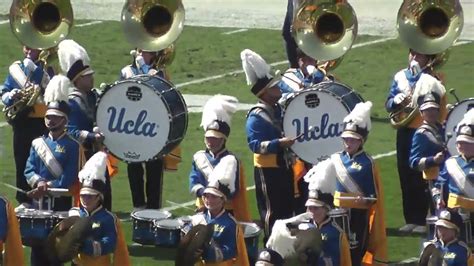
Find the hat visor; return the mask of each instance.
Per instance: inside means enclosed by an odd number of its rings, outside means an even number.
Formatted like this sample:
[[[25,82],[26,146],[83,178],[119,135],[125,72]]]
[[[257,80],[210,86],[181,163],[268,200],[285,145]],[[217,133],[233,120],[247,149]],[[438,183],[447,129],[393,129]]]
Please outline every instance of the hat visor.
[[[80,195],[97,195],[101,194],[100,192],[96,190],[89,187],[82,187],[80,191]]]
[[[353,138],[361,140],[363,140],[363,137],[359,134],[353,131],[343,131],[342,135],[341,133],[341,138]]]
[[[277,76],[279,77],[273,77],[256,95],[258,97],[262,95],[266,90],[273,87],[279,83],[281,79],[281,76]]]
[[[89,68],[85,69],[80,75],[82,76],[86,76],[92,74],[94,74],[95,73],[93,69]]]
[[[456,142],[463,142],[474,143],[474,137],[473,137],[466,135],[458,135],[456,138]]]
[[[67,115],[63,112],[62,112],[57,109],[48,109],[45,114],[45,116],[52,115],[52,116],[56,116],[67,117]]]
[[[420,111],[423,111],[428,109],[433,108],[439,109],[440,107],[437,103],[433,102],[430,102],[422,104],[419,108]]]
[[[314,199],[308,199],[305,204],[306,207],[329,207],[324,202]]]
[[[444,219],[440,219],[435,222],[436,227],[437,226],[440,226],[456,230],[460,230],[459,229],[455,224]]]
[[[214,130],[207,130],[205,133],[205,137],[209,137],[222,138],[226,139],[227,137],[221,132]]]
[[[203,196],[205,194],[210,194],[224,198],[225,198],[225,196],[222,192],[215,188],[211,187],[207,187],[203,192]]]

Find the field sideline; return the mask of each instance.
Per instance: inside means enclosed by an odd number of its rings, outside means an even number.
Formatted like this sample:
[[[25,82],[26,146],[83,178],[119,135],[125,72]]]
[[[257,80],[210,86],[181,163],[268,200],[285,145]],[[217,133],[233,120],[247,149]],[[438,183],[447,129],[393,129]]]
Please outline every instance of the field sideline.
[[[178,41],[175,60],[169,69],[173,83],[177,85],[183,94],[193,94],[212,95],[218,93],[236,96],[241,103],[255,103],[255,97],[250,93],[241,70],[240,51],[247,48],[257,51],[270,63],[274,63],[274,69],[285,70],[283,42],[279,31],[256,29],[251,29],[231,34],[221,34],[237,29],[233,28],[208,28],[187,26]],[[359,36],[353,49],[348,52],[340,66],[333,72],[337,77],[360,93],[365,100],[370,100],[374,103],[373,112],[373,128],[365,148],[373,155],[382,154],[395,150],[394,142],[395,132],[388,123],[383,105],[393,74],[406,65],[407,50],[396,38],[355,48],[359,44],[378,40],[384,38],[379,36]],[[128,54],[131,47],[126,43],[119,22],[105,21],[101,23],[83,27],[75,27],[70,36],[84,46],[88,51],[92,61],[92,66],[96,71],[95,82],[97,86],[102,82],[113,82],[118,76],[119,70],[132,59]],[[403,222],[401,211],[400,192],[396,166],[395,156],[380,157],[377,162],[382,174],[384,188],[386,197],[387,229],[389,236],[389,253],[391,262],[418,255],[421,241],[419,236],[401,236],[396,230]],[[164,183],[163,207],[175,209],[171,212],[178,216],[192,213],[188,208],[175,208],[176,203],[187,203],[193,199],[189,194],[187,176],[190,169],[192,153],[203,148],[203,133],[199,125],[201,117],[200,113],[190,113],[188,130],[181,146],[183,150],[183,160],[177,172],[166,172]],[[472,58],[474,51],[474,43],[452,47],[449,60],[441,69],[446,77],[446,88],[456,88],[458,96],[463,99],[474,96],[471,84],[474,84]],[[173,265],[174,250],[169,249],[132,245],[131,238],[132,224],[128,221],[124,221],[123,226],[134,265]],[[241,158],[246,169],[248,187],[253,187],[252,166],[252,156],[247,146],[245,136],[245,111],[239,111],[234,116],[228,147]],[[113,209],[122,219],[127,220],[132,207],[125,165],[121,163],[119,175],[113,180]],[[2,48],[0,55],[0,80],[4,80],[9,64],[21,56],[21,47],[10,31],[8,24],[1,24],[0,29],[0,41]],[[14,168],[11,143],[11,130],[9,126],[0,127],[0,181],[14,184]],[[254,193],[251,189],[247,194],[251,204],[253,218],[257,218]],[[14,196],[13,191],[0,184],[0,192],[13,200]],[[77,21],[76,24],[88,23],[91,21]],[[449,94],[450,103],[455,102]]]

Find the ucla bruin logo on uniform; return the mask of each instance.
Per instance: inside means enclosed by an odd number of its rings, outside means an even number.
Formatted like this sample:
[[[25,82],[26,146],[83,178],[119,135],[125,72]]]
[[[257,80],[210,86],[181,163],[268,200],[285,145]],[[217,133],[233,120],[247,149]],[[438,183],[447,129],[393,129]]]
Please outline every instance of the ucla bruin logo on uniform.
[[[330,116],[328,113],[324,113],[321,117],[321,120],[318,126],[316,123],[315,125],[309,125],[309,117],[307,116],[304,117],[303,120],[297,118],[292,120],[292,124],[296,130],[296,136],[303,134],[300,138],[297,139],[298,142],[302,142],[307,141],[332,138],[338,137],[342,134],[343,128],[343,124],[339,123],[330,123]],[[314,129],[308,131],[308,129],[310,126]]]
[[[114,106],[110,106],[107,111],[110,115],[108,122],[108,130],[111,132],[115,132],[139,136],[154,137],[158,134],[156,130],[160,126],[155,123],[145,121],[148,115],[148,112],[145,110],[140,111],[138,115],[135,120],[128,120],[124,121],[124,117],[126,112],[126,108],[121,107],[117,116],[117,110]]]

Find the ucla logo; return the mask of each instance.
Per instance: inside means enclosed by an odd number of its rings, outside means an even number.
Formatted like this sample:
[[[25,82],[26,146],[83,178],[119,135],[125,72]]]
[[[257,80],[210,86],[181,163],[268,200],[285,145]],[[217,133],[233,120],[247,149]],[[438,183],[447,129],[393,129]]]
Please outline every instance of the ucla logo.
[[[325,139],[337,137],[341,135],[343,129],[343,125],[339,123],[330,123],[330,117],[328,113],[324,113],[321,118],[319,125],[309,125],[309,119],[307,116],[303,118],[303,122],[299,119],[294,119],[291,124],[296,127],[296,136],[303,134],[300,138],[297,139],[298,142],[308,141],[321,139]],[[311,126],[314,128],[310,131],[306,130]]]
[[[355,162],[353,162],[351,166],[351,168],[359,171],[363,168],[362,167],[359,163]]]
[[[108,129],[110,132],[114,132],[137,135],[138,136],[142,135],[144,136],[153,137],[157,135],[156,129],[159,127],[155,123],[147,122],[146,119],[148,114],[146,110],[142,110],[137,117],[135,121],[131,120],[124,121],[124,118],[126,110],[122,107],[117,116],[117,109],[111,105],[106,111],[111,114],[108,123]]]
[[[55,147],[55,152],[60,153],[66,153],[66,150],[64,146],[58,145]]]

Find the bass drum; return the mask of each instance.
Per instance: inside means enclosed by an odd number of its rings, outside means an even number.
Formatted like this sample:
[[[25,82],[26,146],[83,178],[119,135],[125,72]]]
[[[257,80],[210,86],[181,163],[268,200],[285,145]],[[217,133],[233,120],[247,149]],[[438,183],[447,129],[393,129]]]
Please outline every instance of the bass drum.
[[[127,162],[143,162],[155,159],[167,154],[181,142],[187,130],[188,118],[187,106],[181,93],[169,82],[159,77],[146,75],[139,75],[132,78],[117,82],[107,87],[99,100],[96,117],[97,125],[105,137],[104,142],[110,152],[120,159]]]
[[[474,107],[474,98],[469,98],[461,101],[454,105],[453,107],[449,112],[446,120],[445,135],[445,139],[447,143],[447,148],[451,155],[459,155],[456,146],[456,127],[459,122],[463,119],[465,113]]]
[[[283,123],[283,130],[286,137],[294,138],[298,137],[296,141],[291,148],[296,155],[303,160],[309,163],[314,164],[327,158],[332,154],[342,149],[342,143],[339,137],[342,133],[343,129],[343,119],[349,114],[356,104],[363,101],[362,97],[349,87],[343,84],[335,82],[322,82],[302,91],[296,93],[288,99],[284,112]]]

